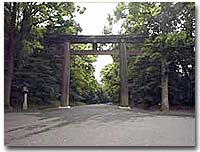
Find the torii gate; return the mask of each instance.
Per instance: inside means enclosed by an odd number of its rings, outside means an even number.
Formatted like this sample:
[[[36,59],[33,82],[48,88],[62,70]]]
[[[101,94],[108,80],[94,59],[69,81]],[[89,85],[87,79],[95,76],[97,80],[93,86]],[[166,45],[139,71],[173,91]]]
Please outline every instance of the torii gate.
[[[49,44],[61,44],[61,48],[59,49],[63,49],[64,57],[63,62],[62,83],[62,89],[61,106],[69,106],[70,104],[69,97],[70,75],[70,55],[119,55],[120,59],[120,106],[126,107],[129,106],[128,95],[128,85],[127,64],[127,56],[130,55],[141,55],[142,52],[137,50],[126,50],[126,44],[129,43],[136,44],[144,42],[145,36],[140,35],[135,36],[127,35],[98,35],[94,36],[84,35],[75,35],[55,34],[49,34],[45,36],[45,42]],[[104,44],[106,43],[118,43],[120,47],[119,48],[118,50],[97,50],[97,44]],[[92,46],[92,50],[70,50],[70,44],[75,44],[78,43],[86,44],[91,43],[93,47]],[[162,96],[168,100],[168,89],[167,92],[167,97],[166,94]]]

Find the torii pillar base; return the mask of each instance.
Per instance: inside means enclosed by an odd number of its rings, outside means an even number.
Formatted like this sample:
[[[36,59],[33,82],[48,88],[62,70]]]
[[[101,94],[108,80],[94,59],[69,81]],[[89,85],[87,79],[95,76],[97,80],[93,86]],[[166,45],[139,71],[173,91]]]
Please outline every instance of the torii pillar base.
[[[59,106],[59,109],[70,109],[72,107],[68,106]]]
[[[126,106],[118,106],[118,109],[130,110],[131,108],[132,107]]]

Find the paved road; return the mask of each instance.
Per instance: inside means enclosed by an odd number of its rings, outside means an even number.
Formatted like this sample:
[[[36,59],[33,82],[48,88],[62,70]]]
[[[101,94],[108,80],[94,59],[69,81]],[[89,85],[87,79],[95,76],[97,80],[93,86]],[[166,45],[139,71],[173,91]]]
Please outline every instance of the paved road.
[[[152,113],[130,110],[118,109],[117,106],[109,105],[92,105],[86,106],[74,107],[70,109],[61,109],[39,112],[32,112],[23,113],[15,112],[5,113],[5,130],[4,128],[5,136],[5,145],[10,146],[195,146],[195,118],[188,116],[178,116],[156,115]]]

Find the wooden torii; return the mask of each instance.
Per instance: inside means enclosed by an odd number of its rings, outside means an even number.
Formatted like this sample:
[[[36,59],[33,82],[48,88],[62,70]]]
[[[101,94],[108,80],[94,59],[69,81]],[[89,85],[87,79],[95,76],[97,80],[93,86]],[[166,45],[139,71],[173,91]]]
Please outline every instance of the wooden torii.
[[[69,97],[70,75],[70,55],[119,55],[120,59],[120,106],[126,107],[129,106],[128,95],[128,89],[127,60],[127,56],[130,55],[141,55],[142,52],[137,50],[128,50],[126,49],[126,45],[127,43],[138,44],[144,42],[145,36],[141,35],[134,36],[128,35],[98,35],[94,36],[86,35],[75,35],[55,34],[49,34],[45,36],[45,43],[52,44],[58,44],[62,47],[64,55],[63,63],[62,84],[62,89],[61,106],[69,106],[70,104]],[[97,50],[97,44],[105,44],[107,43],[118,43],[119,45],[119,49],[117,50]],[[92,50],[70,50],[70,44],[81,44],[79,43],[86,44],[91,43],[93,47],[92,46]],[[167,98],[168,100],[168,96],[167,94]]]

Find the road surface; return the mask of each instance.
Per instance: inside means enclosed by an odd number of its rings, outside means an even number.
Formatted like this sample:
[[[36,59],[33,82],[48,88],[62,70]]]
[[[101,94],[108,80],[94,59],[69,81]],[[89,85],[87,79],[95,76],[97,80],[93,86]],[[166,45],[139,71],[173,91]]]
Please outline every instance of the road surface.
[[[72,107],[71,109],[58,109],[36,112],[7,112],[4,116],[5,123],[4,124],[4,141],[6,146],[195,146],[195,117],[189,116],[158,115],[154,113],[141,111],[118,109],[118,107],[113,105],[91,105],[87,106]]]

